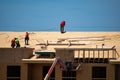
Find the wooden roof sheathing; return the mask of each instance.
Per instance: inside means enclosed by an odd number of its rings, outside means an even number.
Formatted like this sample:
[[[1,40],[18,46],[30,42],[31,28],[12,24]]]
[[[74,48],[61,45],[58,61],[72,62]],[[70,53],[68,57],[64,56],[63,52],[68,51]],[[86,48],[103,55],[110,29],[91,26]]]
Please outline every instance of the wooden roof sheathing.
[[[55,52],[54,48],[113,48],[111,47],[115,46],[116,50],[120,56],[120,32],[67,32],[63,34],[62,34],[59,32],[29,32],[30,36],[29,45],[26,47],[35,48],[34,52],[35,51],[42,51]],[[19,39],[21,46],[21,47],[25,47],[24,42],[25,32],[0,32],[0,38],[1,40],[0,47],[6,47],[10,48],[11,40],[15,37]],[[95,55],[97,58],[98,52],[98,51],[95,51]],[[72,44],[86,44],[84,45],[70,45]],[[76,51],[75,56],[76,57],[78,57],[78,53]],[[86,57],[88,57],[88,54],[89,52],[86,52]],[[44,45],[36,45],[38,44],[46,44]],[[110,54],[112,54],[111,50],[109,53]],[[50,45],[51,44],[57,44],[55,45]],[[106,55],[103,57],[107,57],[107,54]],[[90,51],[91,55],[92,53],[92,51]],[[80,55],[82,56],[82,51]],[[60,45],[61,44],[66,44],[64,45]],[[49,43],[49,45],[46,45],[47,44]],[[105,52],[106,54],[107,52],[107,51]],[[99,53],[102,54],[102,52]],[[89,56],[92,57],[92,56],[93,55]],[[101,57],[103,56],[98,56]],[[59,45],[57,45],[58,43]],[[111,57],[110,55],[109,57]]]

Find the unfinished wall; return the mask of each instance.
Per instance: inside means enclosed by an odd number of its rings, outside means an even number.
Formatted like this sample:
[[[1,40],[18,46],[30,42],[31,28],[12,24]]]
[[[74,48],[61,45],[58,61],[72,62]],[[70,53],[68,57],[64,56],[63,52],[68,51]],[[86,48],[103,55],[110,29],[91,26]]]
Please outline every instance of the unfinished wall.
[[[44,76],[43,78],[43,66],[51,66],[51,64],[47,63],[49,64],[36,63],[31,63],[33,64],[28,64],[27,69],[27,74],[28,72],[27,77],[27,79],[23,78],[22,80],[43,80]],[[25,75],[24,77],[26,77]],[[24,72],[23,71],[23,73],[24,73]]]
[[[81,66],[81,70],[80,71],[76,71],[76,80],[92,80],[92,67],[106,67],[106,79],[104,80],[115,80],[115,66],[110,64],[106,64],[102,63],[104,64],[100,63],[101,64],[97,63],[83,63]],[[62,70],[61,72],[60,68],[59,64],[58,64],[55,69],[56,69],[56,73],[58,74],[55,74],[56,78],[55,76],[55,80],[62,80]],[[94,80],[95,80],[95,79],[94,78]]]
[[[21,63],[21,59],[28,58],[32,56],[33,54],[33,48],[0,48],[0,63]]]
[[[56,49],[56,57],[60,57],[63,61],[69,60],[73,61],[74,59],[74,51],[72,50],[60,49]]]
[[[24,63],[22,64],[21,65],[21,80],[30,80],[28,76],[28,75],[29,71],[28,73],[29,69],[28,64]]]
[[[21,63],[22,65],[21,60],[21,59],[26,58],[28,58],[32,56],[33,54],[33,48],[0,48],[0,80],[7,80],[7,66],[20,66],[21,68]]]
[[[58,63],[55,68],[55,74],[56,72],[55,76],[55,80],[62,80],[62,71],[60,69],[60,65]]]
[[[115,80],[115,73],[114,75],[115,70],[114,65],[107,64],[103,64],[99,63],[101,64],[97,63],[83,63],[81,66],[81,70],[79,71],[77,71],[77,80],[80,80],[78,79],[83,80],[92,80],[92,67],[106,67],[106,80]]]

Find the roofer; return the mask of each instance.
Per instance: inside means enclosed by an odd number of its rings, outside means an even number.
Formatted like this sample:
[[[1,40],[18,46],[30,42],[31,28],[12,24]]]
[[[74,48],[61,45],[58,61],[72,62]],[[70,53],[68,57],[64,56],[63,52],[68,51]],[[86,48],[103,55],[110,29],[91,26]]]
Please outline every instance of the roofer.
[[[29,34],[30,33],[26,32],[25,37],[25,45],[28,45],[29,38]]]
[[[15,46],[15,39],[17,38],[13,38],[11,41],[11,47],[14,48]]]
[[[60,29],[61,33],[65,33],[64,29],[65,23],[65,21],[62,21],[60,24]]]
[[[15,39],[16,48],[19,48],[20,46],[20,44],[18,38]]]

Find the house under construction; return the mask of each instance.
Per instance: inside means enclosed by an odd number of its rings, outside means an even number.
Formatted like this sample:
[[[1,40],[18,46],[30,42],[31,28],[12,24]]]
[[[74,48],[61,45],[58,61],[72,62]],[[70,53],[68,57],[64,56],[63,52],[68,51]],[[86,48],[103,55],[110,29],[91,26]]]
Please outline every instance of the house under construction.
[[[107,40],[111,42],[112,39],[101,36],[99,37],[94,37],[96,36],[92,37],[66,38],[62,38],[55,41],[50,41],[48,40],[44,43],[40,43],[35,45],[40,46],[40,50],[36,52],[34,48],[27,47],[15,48],[0,48],[0,80],[120,80],[120,54],[118,46],[111,43],[112,46],[108,47],[105,46],[108,44],[104,43]],[[90,47],[92,43],[93,44],[94,42],[94,47]],[[88,41],[90,42],[88,45]],[[100,44],[98,47],[98,43]]]

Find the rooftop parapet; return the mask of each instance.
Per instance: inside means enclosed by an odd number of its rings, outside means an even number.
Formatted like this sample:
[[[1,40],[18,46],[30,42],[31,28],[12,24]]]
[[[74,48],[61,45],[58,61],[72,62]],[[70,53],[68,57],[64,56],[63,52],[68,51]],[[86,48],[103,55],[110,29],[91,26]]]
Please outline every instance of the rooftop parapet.
[[[34,48],[0,48],[0,63],[21,63],[21,61],[24,57],[24,59],[30,58],[33,54],[33,52]]]

